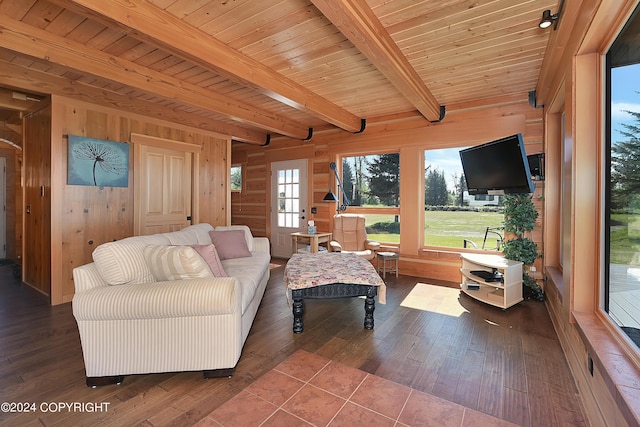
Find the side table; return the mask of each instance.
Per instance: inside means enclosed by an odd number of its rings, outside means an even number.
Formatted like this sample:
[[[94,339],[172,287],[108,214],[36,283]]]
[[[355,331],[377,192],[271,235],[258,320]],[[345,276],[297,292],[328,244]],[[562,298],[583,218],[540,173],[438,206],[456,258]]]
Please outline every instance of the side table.
[[[298,243],[301,242],[305,243],[309,243],[310,247],[310,252],[314,254],[318,252],[319,247],[319,243],[326,243],[332,241],[332,233],[323,233],[309,234],[297,232],[291,233],[293,248],[293,253],[298,253]]]
[[[399,255],[394,252],[377,252],[377,270],[379,274],[381,270],[383,279],[386,278],[387,269],[391,275],[391,273],[395,273],[395,276],[398,277],[398,265]],[[382,259],[382,267],[380,263]],[[388,268],[386,267],[388,262]]]

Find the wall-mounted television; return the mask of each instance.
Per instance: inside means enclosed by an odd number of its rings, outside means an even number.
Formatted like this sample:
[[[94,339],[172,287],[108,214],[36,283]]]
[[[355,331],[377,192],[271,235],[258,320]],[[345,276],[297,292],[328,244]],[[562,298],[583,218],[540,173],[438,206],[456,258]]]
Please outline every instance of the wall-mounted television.
[[[498,194],[531,193],[535,190],[532,179],[521,133],[459,151],[469,195],[484,194]]]

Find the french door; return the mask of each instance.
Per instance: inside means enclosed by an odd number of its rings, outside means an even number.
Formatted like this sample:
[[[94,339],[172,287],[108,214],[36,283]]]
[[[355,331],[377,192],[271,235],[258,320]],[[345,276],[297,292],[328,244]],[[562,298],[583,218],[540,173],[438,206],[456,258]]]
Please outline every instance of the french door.
[[[292,253],[292,245],[291,232],[304,232],[307,228],[307,206],[308,202],[307,195],[308,189],[307,160],[303,159],[296,160],[271,162],[271,229],[272,257],[289,258]]]

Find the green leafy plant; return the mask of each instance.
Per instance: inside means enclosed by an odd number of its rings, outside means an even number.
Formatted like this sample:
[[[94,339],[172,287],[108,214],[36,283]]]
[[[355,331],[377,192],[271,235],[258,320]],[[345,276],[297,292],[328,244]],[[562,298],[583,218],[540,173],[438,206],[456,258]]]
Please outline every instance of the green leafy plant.
[[[538,248],[535,242],[525,236],[534,229],[538,213],[534,206],[531,194],[515,194],[506,196],[504,202],[504,221],[505,233],[514,237],[504,242],[503,251],[506,258],[511,260],[520,261],[524,264],[523,273],[523,281],[524,293],[526,297],[540,301],[544,301],[544,294],[541,287],[533,277],[529,274],[531,266],[539,256]]]

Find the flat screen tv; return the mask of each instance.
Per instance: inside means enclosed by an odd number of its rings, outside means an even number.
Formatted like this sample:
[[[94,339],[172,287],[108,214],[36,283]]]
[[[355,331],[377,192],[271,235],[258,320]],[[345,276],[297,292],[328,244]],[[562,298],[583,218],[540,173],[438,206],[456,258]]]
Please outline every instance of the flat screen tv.
[[[460,156],[469,194],[473,195],[480,194],[500,194],[531,193],[535,191],[521,134],[517,134],[480,145],[468,148],[460,151]]]

